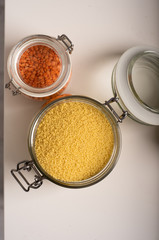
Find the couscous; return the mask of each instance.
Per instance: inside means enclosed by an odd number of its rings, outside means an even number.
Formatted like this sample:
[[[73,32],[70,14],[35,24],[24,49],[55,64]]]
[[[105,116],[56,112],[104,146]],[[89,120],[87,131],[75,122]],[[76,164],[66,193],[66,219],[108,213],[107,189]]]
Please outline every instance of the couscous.
[[[67,101],[54,106],[45,115],[42,119],[37,129],[35,140],[35,150],[37,161],[43,170],[52,177],[59,180],[67,182],[81,181],[89,178],[95,175],[103,169],[111,157],[114,145],[114,137],[112,127],[105,115],[97,108],[87,103],[75,101]]]

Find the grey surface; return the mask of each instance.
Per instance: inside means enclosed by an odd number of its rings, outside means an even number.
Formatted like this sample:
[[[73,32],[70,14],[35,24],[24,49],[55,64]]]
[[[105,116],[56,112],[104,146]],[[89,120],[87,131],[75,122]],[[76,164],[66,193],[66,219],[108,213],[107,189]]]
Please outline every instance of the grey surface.
[[[4,208],[3,201],[3,97],[4,75],[3,65],[4,61],[3,62],[4,56],[4,0],[0,0],[0,240],[4,239],[4,215],[3,206]]]

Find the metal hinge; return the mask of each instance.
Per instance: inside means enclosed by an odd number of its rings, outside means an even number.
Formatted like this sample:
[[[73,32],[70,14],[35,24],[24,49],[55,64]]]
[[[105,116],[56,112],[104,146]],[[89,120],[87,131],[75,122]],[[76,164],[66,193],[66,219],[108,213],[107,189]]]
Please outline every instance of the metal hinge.
[[[11,90],[11,86],[14,87],[15,90],[12,90],[13,97],[14,96],[15,96],[19,94],[21,94],[21,92],[19,91],[21,87],[17,88],[13,85],[12,80],[10,81],[9,82],[5,84],[5,88],[9,89],[10,90]]]
[[[73,49],[74,46],[69,38],[64,34],[60,35],[62,36],[58,36],[57,40],[64,42],[63,43],[66,47],[70,54],[72,53]]]
[[[121,123],[125,118],[128,114],[128,112],[121,108],[121,106],[120,107],[122,110],[123,113],[119,116],[112,106],[110,104],[114,102],[118,103],[119,99],[117,96],[115,96],[110,99],[111,100],[105,101],[104,105],[106,105],[110,110],[113,114],[117,120],[117,122]]]
[[[16,169],[12,169],[11,172],[12,175],[22,188],[22,189],[27,192],[31,189],[30,188],[36,189],[39,188],[42,184],[45,177],[40,173],[33,162],[34,161],[31,161],[25,160],[17,164],[17,168]],[[34,179],[31,183],[27,180],[25,175],[24,174],[26,171],[29,172],[31,171],[32,169],[34,173]]]

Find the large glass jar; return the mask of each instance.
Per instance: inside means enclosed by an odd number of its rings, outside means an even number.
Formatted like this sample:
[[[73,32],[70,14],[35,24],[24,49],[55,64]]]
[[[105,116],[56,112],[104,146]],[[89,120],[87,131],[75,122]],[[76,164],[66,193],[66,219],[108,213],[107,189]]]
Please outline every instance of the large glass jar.
[[[116,164],[120,153],[121,145],[121,138],[120,129],[115,117],[111,113],[104,105],[97,101],[93,99],[83,96],[77,96],[67,96],[58,98],[44,107],[35,117],[32,122],[30,128],[28,136],[28,147],[32,161],[24,161],[18,164],[16,169],[12,170],[12,174],[20,184],[25,191],[29,191],[30,188],[38,188],[42,183],[44,179],[49,180],[61,186],[73,188],[78,188],[85,187],[89,186],[98,182],[108,175],[112,170]],[[52,176],[40,165],[36,155],[35,146],[35,141],[38,127],[42,120],[46,115],[49,111],[56,107],[57,105],[65,103],[69,103],[71,102],[85,103],[92,106],[100,111],[110,123],[112,129],[114,142],[111,156],[108,162],[102,170],[93,176],[89,178],[79,181],[64,181],[57,179]],[[36,171],[36,176],[35,181],[30,184],[28,182],[25,178],[23,174],[24,174],[26,169]],[[20,176],[23,176],[23,184],[18,180],[17,176],[20,172]],[[24,180],[25,179],[25,183]]]

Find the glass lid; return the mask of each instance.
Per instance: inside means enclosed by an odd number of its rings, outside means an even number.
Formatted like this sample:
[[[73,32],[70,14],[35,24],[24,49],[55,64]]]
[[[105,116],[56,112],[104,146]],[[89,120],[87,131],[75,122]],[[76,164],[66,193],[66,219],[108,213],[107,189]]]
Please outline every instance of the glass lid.
[[[126,51],[121,57],[118,62],[116,66],[115,73],[115,82],[117,94],[119,96],[120,100],[124,105],[128,111],[129,115],[134,119],[142,123],[153,125],[159,125],[159,49],[154,48],[142,47],[135,47]]]

